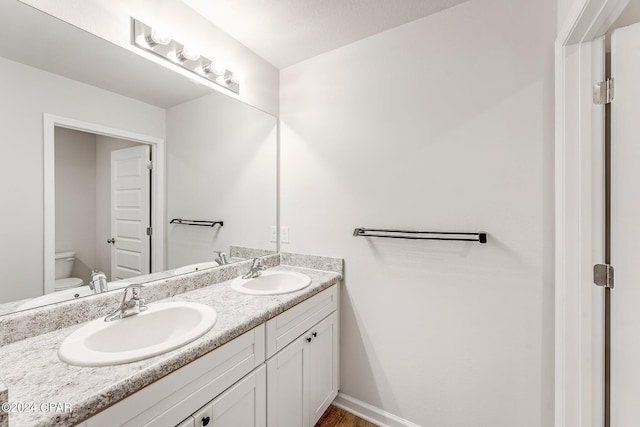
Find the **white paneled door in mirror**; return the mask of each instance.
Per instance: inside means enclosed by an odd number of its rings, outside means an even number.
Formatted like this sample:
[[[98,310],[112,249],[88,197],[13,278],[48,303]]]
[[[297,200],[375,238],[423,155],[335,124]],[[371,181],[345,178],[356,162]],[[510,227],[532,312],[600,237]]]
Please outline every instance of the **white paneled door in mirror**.
[[[138,146],[111,152],[111,242],[113,249],[111,255],[111,280],[119,280],[150,273],[151,229],[151,172],[149,168],[151,164],[150,155],[150,147],[145,145]]]

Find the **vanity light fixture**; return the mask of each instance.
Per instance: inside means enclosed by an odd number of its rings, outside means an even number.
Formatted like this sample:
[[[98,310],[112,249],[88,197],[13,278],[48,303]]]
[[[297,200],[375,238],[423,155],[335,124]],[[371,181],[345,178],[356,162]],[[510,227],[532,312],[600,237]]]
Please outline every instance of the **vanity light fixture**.
[[[157,55],[186,70],[190,71],[235,93],[239,93],[239,86],[240,80],[237,74],[230,71],[218,61],[213,61],[203,56],[198,52],[174,40],[161,30],[155,29],[131,17],[132,21],[132,44],[139,48]]]

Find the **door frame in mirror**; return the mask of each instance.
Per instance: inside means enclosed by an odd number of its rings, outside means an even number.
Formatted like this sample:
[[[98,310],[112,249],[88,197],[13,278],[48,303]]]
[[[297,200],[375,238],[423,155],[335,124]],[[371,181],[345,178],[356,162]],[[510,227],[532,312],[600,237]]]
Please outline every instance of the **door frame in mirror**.
[[[151,226],[153,231],[151,260],[152,268],[151,272],[163,271],[165,267],[165,253],[164,249],[165,235],[164,229],[165,223],[165,152],[166,148],[164,139],[65,117],[44,113],[43,117],[44,191],[44,264],[43,290],[45,294],[54,291],[55,265],[55,153],[54,149],[55,133],[55,128],[59,127],[128,140],[151,146],[151,150],[153,162],[152,175],[152,198],[151,207],[152,211]]]

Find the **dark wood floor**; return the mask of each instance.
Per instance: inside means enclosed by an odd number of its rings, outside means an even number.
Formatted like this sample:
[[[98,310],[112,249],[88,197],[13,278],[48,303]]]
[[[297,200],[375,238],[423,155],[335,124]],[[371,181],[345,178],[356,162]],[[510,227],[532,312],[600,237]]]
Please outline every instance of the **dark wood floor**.
[[[315,426],[316,427],[376,427],[376,425],[362,419],[361,419],[350,413],[341,409],[331,405],[325,412]]]

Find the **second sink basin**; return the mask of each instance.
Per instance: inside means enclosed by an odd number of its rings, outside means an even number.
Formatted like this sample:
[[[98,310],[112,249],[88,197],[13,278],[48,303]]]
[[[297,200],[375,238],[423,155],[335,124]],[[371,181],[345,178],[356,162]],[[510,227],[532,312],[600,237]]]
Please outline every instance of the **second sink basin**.
[[[300,290],[308,286],[311,282],[311,278],[304,274],[296,272],[284,271],[264,271],[261,275],[255,278],[245,279],[241,277],[234,279],[231,283],[231,287],[235,290],[241,293],[253,295],[275,295],[293,292]]]
[[[76,330],[63,341],[58,352],[59,358],[69,364],[81,366],[104,366],[132,362],[167,352],[193,341],[203,335],[213,327],[217,319],[217,313],[213,308],[203,304],[188,302],[152,303],[146,311],[126,318],[105,322],[103,318],[97,319]]]

